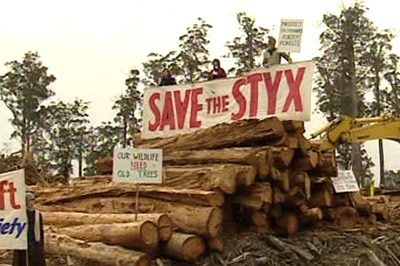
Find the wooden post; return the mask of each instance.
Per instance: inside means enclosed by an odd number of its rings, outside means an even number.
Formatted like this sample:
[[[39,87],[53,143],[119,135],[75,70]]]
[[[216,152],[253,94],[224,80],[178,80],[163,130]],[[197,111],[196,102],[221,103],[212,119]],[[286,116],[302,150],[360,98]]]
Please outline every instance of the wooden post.
[[[135,212],[135,221],[137,221],[138,214],[139,210],[139,183],[136,183],[136,197]]]

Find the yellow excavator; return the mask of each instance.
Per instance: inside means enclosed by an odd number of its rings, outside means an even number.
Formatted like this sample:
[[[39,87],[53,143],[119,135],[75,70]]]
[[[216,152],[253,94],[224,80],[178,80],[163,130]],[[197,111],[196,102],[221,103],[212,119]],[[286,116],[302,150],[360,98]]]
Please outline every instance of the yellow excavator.
[[[361,143],[369,140],[384,139],[392,140],[400,143],[400,118],[385,115],[383,116],[364,118],[353,118],[346,116],[339,117],[333,120],[312,134],[310,138],[315,140],[318,136],[321,140],[320,150],[328,150],[333,149],[344,143]]]
[[[394,140],[395,141],[400,142],[400,118],[396,118],[391,116],[384,116],[365,118],[351,118],[347,116],[342,116],[333,120],[312,134],[311,135],[311,139],[319,137],[327,142],[326,145],[326,149],[336,148],[339,144],[348,143],[361,143],[369,140],[384,139]]]

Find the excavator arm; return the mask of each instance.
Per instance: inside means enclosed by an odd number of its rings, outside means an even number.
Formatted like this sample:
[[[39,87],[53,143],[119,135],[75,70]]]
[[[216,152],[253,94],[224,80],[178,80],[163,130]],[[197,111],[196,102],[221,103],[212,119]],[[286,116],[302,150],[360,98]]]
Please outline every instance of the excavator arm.
[[[351,118],[346,116],[342,116],[330,122],[326,125],[312,134],[311,135],[311,139],[318,137],[328,141],[333,147],[337,147],[339,144],[348,143],[361,143],[369,140],[382,139],[388,139],[400,142],[400,119],[388,116],[383,116],[367,118]]]

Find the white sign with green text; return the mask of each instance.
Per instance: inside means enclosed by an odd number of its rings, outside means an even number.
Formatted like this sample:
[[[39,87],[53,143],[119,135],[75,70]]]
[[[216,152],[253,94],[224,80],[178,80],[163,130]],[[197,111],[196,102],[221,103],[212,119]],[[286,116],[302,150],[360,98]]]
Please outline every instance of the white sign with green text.
[[[113,164],[113,181],[117,183],[126,183],[149,184],[161,184],[163,179],[162,158],[163,156],[162,149],[148,149],[126,148],[115,147],[114,151]]]

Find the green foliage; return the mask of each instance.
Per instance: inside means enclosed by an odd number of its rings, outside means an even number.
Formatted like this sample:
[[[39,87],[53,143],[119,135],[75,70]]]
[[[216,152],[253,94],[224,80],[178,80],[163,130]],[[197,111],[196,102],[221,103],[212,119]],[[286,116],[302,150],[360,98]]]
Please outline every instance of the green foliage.
[[[121,129],[120,127],[115,125],[110,122],[103,122],[100,126],[90,129],[89,142],[92,144],[88,153],[85,158],[86,168],[85,166],[84,173],[86,176],[95,175],[96,173],[96,164],[98,160],[107,156],[112,156],[112,152],[115,146],[121,143],[120,139]]]
[[[236,67],[229,70],[230,73],[234,72],[236,76],[239,76],[246,72],[248,72],[253,69],[261,66],[261,61],[259,62],[256,61],[256,57],[260,56],[263,51],[267,49],[267,43],[266,39],[269,29],[264,28],[255,26],[255,19],[250,18],[246,13],[242,12],[237,14],[237,20],[239,24],[242,35],[234,38],[232,41],[226,43],[226,45],[230,51],[230,55],[236,60],[235,63]]]
[[[177,59],[178,59],[177,63],[181,72],[183,83],[191,83],[197,81],[203,80],[207,78],[207,66],[210,62],[209,57],[209,52],[207,46],[210,42],[207,37],[208,37],[208,30],[213,27],[203,19],[198,17],[198,23],[193,24],[193,26],[186,29],[187,31],[185,34],[179,37],[180,42],[179,47],[180,51]]]
[[[387,62],[388,67],[384,74],[384,79],[389,83],[390,89],[382,91],[382,101],[386,104],[382,107],[384,108],[384,113],[393,115],[400,118],[400,73],[399,71],[400,57],[394,54],[390,54],[388,57]]]
[[[157,86],[162,76],[162,72],[164,68],[169,68],[172,74],[176,79],[178,84],[184,84],[204,80],[207,76],[207,64],[209,64],[209,53],[207,46],[210,42],[208,39],[208,30],[213,27],[201,18],[197,18],[198,22],[187,28],[187,32],[179,37],[180,42],[178,51],[171,51],[164,55],[157,53],[150,53],[148,56],[148,62],[143,63],[143,67],[145,78],[141,81],[147,86]]]
[[[48,170],[55,171],[56,175],[62,176],[66,182],[72,173],[72,160],[83,157],[84,151],[87,147],[88,139],[88,132],[87,128],[89,121],[87,112],[88,108],[88,103],[81,100],[76,100],[72,103],[65,103],[61,101],[57,102],[52,102],[47,106],[42,106],[40,113],[42,119],[40,123],[40,130],[35,137],[35,154],[37,154],[39,163],[46,166]]]
[[[19,138],[21,142],[22,150],[29,152],[30,150],[32,136],[37,132],[39,121],[42,119],[39,114],[40,104],[55,94],[48,86],[57,79],[54,76],[47,73],[48,68],[43,65],[37,52],[27,52],[24,56],[22,62],[14,61],[7,62],[5,65],[9,68],[8,72],[0,77],[0,98],[5,104],[12,114],[11,122],[15,129],[11,136],[14,138]]]
[[[141,125],[141,120],[140,116],[143,97],[142,93],[138,90],[139,78],[139,71],[135,69],[130,70],[130,75],[125,81],[127,88],[124,94],[119,97],[114,104],[113,109],[118,111],[115,118],[114,117],[114,122],[121,126],[122,132],[123,146],[127,146],[129,135],[132,139],[135,132],[139,132]]]

